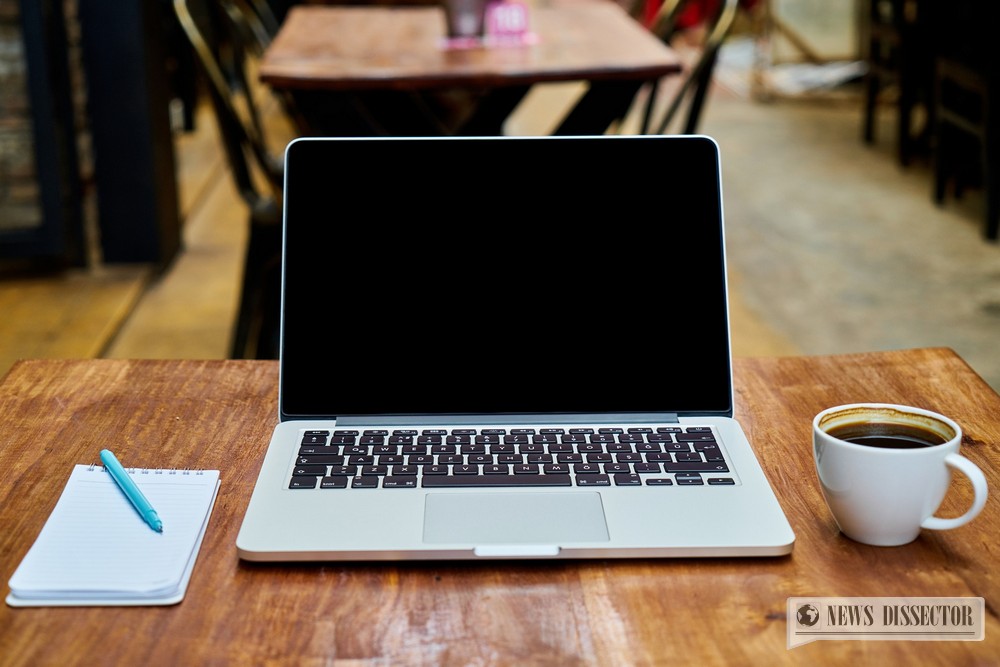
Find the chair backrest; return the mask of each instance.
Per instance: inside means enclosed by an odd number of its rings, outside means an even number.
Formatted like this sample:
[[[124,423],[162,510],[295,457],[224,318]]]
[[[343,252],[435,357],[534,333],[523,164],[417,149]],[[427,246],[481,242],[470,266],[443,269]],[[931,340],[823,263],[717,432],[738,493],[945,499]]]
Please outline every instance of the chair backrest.
[[[175,14],[192,48],[206,82],[224,150],[239,193],[249,207],[249,235],[246,247],[239,307],[232,339],[230,357],[278,359],[280,308],[281,228],[283,176],[283,160],[270,152],[264,133],[264,126],[251,81],[251,55],[263,51],[273,34],[274,25],[268,25],[268,15],[250,4],[257,0],[172,0]]]
[[[265,137],[261,116],[248,73],[250,55],[266,46],[269,34],[264,24],[244,0],[173,0],[174,10],[183,31],[189,41],[208,86],[208,91],[218,124],[221,139],[240,194],[254,210],[281,200],[282,180],[282,160],[271,153]],[[263,185],[254,177],[255,167],[264,178]]]
[[[692,134],[696,132],[705,98],[720,48],[732,30],[740,4],[740,0],[719,0],[713,14],[708,17],[704,29],[704,38],[699,46],[699,53],[695,61],[685,72],[678,88],[656,126],[654,133],[662,135],[686,102],[688,106],[688,113],[683,128],[683,134]],[[665,43],[670,43],[677,34],[678,20],[684,11],[698,0],[664,0],[655,16],[650,21],[649,29]],[[652,126],[652,118],[657,99],[658,85],[654,85],[648,98],[640,131],[644,134],[649,133]]]

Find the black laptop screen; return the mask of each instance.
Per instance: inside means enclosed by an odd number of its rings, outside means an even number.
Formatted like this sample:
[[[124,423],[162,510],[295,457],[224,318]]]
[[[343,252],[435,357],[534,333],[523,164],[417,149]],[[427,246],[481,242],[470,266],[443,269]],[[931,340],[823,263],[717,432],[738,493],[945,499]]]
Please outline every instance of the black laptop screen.
[[[362,415],[672,412],[696,414],[731,414],[730,362],[718,158],[715,142],[701,137],[602,137],[592,138],[307,139],[291,143],[286,154],[284,292],[280,398],[283,419]]]

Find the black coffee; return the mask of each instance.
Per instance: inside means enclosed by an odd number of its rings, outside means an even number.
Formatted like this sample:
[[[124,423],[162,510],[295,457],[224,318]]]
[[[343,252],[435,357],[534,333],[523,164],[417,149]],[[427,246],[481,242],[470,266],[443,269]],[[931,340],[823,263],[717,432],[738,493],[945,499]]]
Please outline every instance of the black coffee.
[[[892,423],[881,423],[865,422],[842,424],[830,429],[826,432],[834,438],[866,446],[891,449],[913,449],[943,444],[948,441],[937,433],[917,426]]]

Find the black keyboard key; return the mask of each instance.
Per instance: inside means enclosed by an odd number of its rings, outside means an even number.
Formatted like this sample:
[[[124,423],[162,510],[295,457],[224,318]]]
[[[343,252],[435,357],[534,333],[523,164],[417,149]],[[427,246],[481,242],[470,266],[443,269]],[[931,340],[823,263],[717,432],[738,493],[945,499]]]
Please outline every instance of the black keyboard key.
[[[326,435],[313,435],[305,434],[300,443],[302,445],[325,445],[326,441]]]
[[[388,474],[388,470],[387,466],[381,465],[367,465],[361,467],[361,476],[383,476]]]
[[[310,476],[308,477],[292,477],[289,484],[289,489],[314,489],[320,477],[316,476]]]
[[[327,465],[297,465],[293,467],[292,476],[322,476],[326,474],[327,470]]]
[[[577,486],[610,486],[611,484],[609,476],[605,474],[597,474],[595,475],[581,475],[576,478],[576,482]]]
[[[382,487],[385,488],[416,488],[417,484],[417,479],[413,476],[387,476],[383,478]]]
[[[675,439],[676,437],[677,442],[700,442],[715,441],[714,435],[708,431],[708,433],[698,432],[693,433],[689,432],[690,433],[676,434]]]
[[[619,473],[612,475],[616,486],[642,486],[642,481],[638,474]]]
[[[666,478],[650,478],[646,480],[646,484],[652,486],[669,486],[674,484],[673,480]]]
[[[674,476],[678,485],[703,485],[704,481],[700,474],[696,473],[682,473]]]
[[[530,486],[534,487],[557,486],[572,486],[572,481],[570,475],[469,475],[447,476],[423,476],[421,485],[425,488],[458,487],[519,487]]]
[[[708,478],[707,482],[710,485],[735,485],[735,480],[732,478]]]
[[[723,462],[675,462],[677,463],[663,462],[663,467],[665,472],[675,473],[692,472],[723,473],[729,472],[728,466]]]
[[[347,488],[348,478],[345,476],[329,476],[327,477],[323,477],[320,482],[320,488],[326,489],[335,488]]]
[[[506,475],[510,474],[510,465],[493,464],[483,465],[483,474],[490,475],[500,474],[501,475]]]
[[[376,476],[359,476],[352,479],[351,487],[355,489],[362,488],[377,488],[380,477]]]
[[[343,465],[345,461],[344,456],[334,455],[317,455],[301,456],[297,457],[296,466],[319,465]]]

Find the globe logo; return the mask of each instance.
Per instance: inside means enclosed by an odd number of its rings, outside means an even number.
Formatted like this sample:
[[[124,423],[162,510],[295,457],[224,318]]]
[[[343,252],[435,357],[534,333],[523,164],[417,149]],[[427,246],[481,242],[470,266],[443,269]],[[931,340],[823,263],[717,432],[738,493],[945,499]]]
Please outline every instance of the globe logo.
[[[814,626],[819,620],[820,614],[817,608],[811,604],[804,604],[797,609],[796,616],[799,625],[810,627]]]

